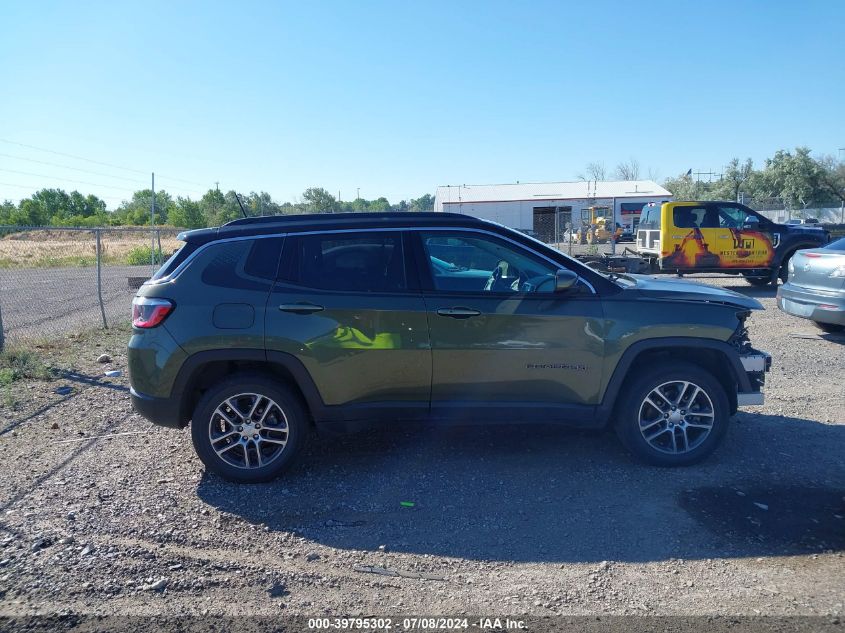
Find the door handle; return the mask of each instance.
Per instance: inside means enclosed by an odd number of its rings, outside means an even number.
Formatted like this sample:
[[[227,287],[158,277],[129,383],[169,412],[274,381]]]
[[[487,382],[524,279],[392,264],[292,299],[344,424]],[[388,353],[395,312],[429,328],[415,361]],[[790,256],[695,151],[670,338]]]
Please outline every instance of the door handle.
[[[309,314],[325,310],[323,306],[307,303],[297,303],[293,304],[283,304],[279,306],[279,310],[282,311],[297,314]]]
[[[446,316],[458,319],[466,319],[474,316],[478,316],[482,313],[478,310],[460,307],[456,307],[454,308],[442,308],[437,310],[437,314],[441,316]]]

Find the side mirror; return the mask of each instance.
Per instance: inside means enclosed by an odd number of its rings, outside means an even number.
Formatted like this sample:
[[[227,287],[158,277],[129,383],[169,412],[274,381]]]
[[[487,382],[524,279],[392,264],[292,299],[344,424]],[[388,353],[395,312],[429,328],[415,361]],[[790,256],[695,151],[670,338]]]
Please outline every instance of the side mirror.
[[[568,290],[574,286],[578,279],[578,275],[570,270],[560,269],[555,272],[555,292],[562,292]]]
[[[760,221],[756,216],[747,216],[743,223],[743,228],[755,228],[759,227]]]

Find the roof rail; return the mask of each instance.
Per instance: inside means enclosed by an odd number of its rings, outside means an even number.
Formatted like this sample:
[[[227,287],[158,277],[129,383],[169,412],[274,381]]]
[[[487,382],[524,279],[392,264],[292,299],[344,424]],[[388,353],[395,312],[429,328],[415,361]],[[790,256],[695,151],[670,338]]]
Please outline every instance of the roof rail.
[[[306,220],[310,222],[329,222],[350,219],[374,219],[421,218],[460,217],[470,219],[471,216],[460,214],[429,211],[431,212],[358,212],[324,213],[284,215],[259,216],[235,219],[221,226],[237,226],[257,224],[271,224],[302,221]]]

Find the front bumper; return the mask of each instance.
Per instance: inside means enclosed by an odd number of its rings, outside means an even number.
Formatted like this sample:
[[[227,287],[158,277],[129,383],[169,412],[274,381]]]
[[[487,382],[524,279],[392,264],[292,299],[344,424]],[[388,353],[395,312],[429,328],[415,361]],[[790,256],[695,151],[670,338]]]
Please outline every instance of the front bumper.
[[[845,293],[838,290],[827,291],[804,288],[788,282],[779,288],[777,294],[777,305],[783,311],[794,316],[811,320],[816,322],[845,325]]]
[[[739,384],[746,383],[743,389],[737,392],[737,407],[750,406],[758,406],[764,404],[763,388],[765,383],[765,374],[770,371],[772,359],[768,353],[752,349],[739,356],[746,379]]]

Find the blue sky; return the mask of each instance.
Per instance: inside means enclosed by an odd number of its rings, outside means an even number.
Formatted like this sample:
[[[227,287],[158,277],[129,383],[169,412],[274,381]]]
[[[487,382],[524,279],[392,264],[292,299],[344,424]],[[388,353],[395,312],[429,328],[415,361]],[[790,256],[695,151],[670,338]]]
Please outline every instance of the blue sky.
[[[101,194],[112,208],[157,171],[157,184],[175,194],[196,196],[219,181],[221,189],[267,190],[279,201],[292,200],[308,186],[323,186],[344,198],[386,196],[392,201],[432,192],[438,184],[573,180],[589,161],[603,161],[609,169],[632,156],[662,179],[686,170],[717,171],[733,156],[761,161],[778,149],[806,145],[818,154],[844,155],[845,141],[845,1],[755,2],[465,2],[42,2],[5,0],[0,9],[0,198],[18,199],[45,185]],[[127,168],[118,169],[13,144],[38,147]]]

